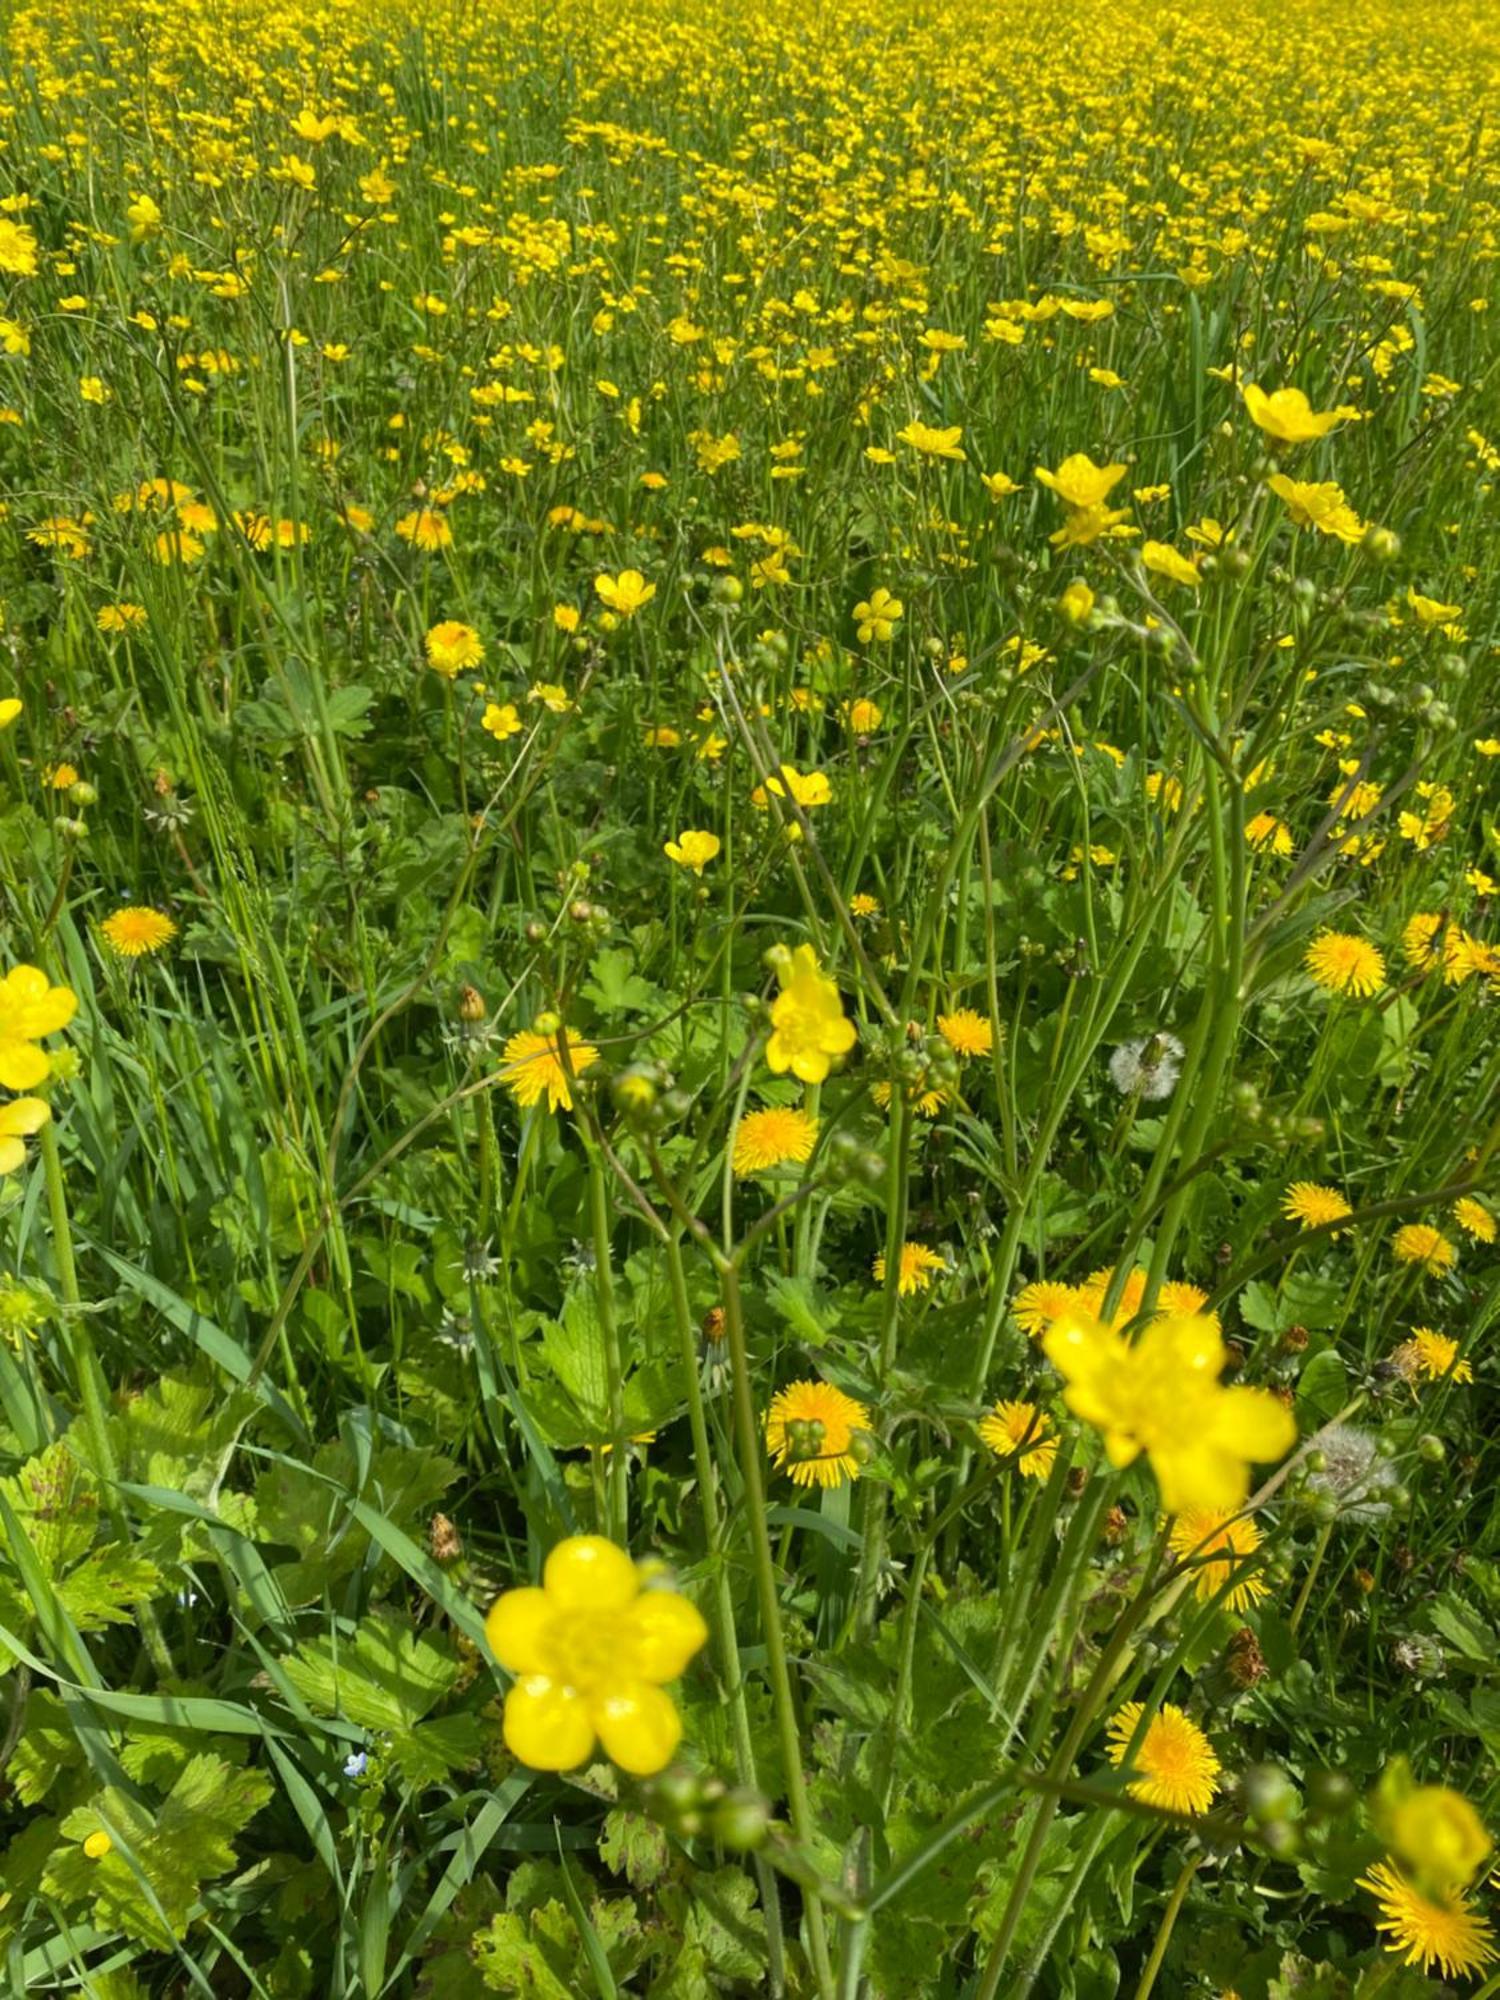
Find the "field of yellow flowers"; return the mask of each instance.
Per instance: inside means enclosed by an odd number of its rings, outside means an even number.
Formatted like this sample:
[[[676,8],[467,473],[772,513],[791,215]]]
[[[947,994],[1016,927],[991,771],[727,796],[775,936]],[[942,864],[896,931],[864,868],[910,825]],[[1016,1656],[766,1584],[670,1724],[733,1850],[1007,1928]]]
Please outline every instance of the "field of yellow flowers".
[[[1500,16],[1481,0],[773,1],[713,10],[678,0],[32,0],[0,19],[0,1980],[8,1999],[209,2000],[1403,2000],[1500,1990]]]

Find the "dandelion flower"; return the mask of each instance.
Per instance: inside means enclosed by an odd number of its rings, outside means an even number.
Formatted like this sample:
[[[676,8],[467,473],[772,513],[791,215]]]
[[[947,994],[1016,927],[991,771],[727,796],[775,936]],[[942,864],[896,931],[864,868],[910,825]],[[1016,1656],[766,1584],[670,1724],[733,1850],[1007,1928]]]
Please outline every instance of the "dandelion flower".
[[[1398,1228],[1392,1240],[1392,1251],[1399,1262],[1419,1265],[1427,1273],[1441,1275],[1454,1266],[1457,1255],[1454,1245],[1434,1226],[1420,1223],[1410,1223]]]
[[[407,513],[396,521],[395,530],[398,537],[424,553],[435,553],[449,548],[453,541],[451,526],[445,514],[437,509],[421,508]]]
[[[1297,1222],[1303,1229],[1314,1229],[1342,1221],[1352,1213],[1351,1206],[1339,1191],[1326,1185],[1299,1180],[1288,1187],[1282,1201],[1282,1212],[1288,1219]]]
[[[471,626],[455,620],[445,620],[431,627],[425,635],[425,648],[429,666],[448,680],[454,678],[459,672],[479,665],[484,657],[485,649],[477,631]]]
[[[1437,1330],[1424,1326],[1414,1328],[1409,1339],[1395,1350],[1392,1359],[1399,1371],[1410,1379],[1440,1380],[1450,1378],[1457,1383],[1473,1382],[1473,1372],[1470,1362],[1459,1358],[1459,1342]]]
[[[1023,1477],[1042,1480],[1049,1476],[1059,1446],[1050,1418],[1028,1401],[998,1401],[978,1423],[978,1432],[982,1441],[999,1457],[1009,1457],[1021,1450],[1017,1468]]]
[[[128,906],[113,913],[101,922],[100,932],[111,952],[117,957],[131,959],[153,954],[165,947],[178,932],[178,925],[165,914],[147,906]]]
[[[818,1133],[818,1121],[804,1110],[788,1107],[770,1107],[751,1112],[742,1118],[736,1131],[732,1162],[734,1175],[740,1177],[786,1164],[803,1164],[811,1155]]]
[[[1495,1243],[1497,1236],[1497,1225],[1495,1216],[1478,1200],[1464,1196],[1454,1204],[1453,1215],[1460,1227],[1475,1240],[1487,1244]]]
[[[598,1050],[568,1029],[561,1032],[554,1024],[547,1032],[539,1029],[518,1032],[505,1043],[500,1076],[520,1107],[529,1108],[537,1103],[545,1090],[550,1110],[572,1111],[573,1105],[568,1071],[563,1066],[561,1051],[564,1043],[574,1078],[600,1060]]]
[[[1367,997],[1379,991],[1385,982],[1384,958],[1377,948],[1358,935],[1324,930],[1309,945],[1304,960],[1307,971],[1317,985],[1329,992]]]
[[[804,1380],[789,1385],[773,1396],[766,1422],[766,1444],[776,1466],[787,1469],[795,1484],[835,1487],[858,1477],[861,1459],[852,1448],[857,1435],[868,1432],[870,1420],[867,1406],[820,1380]]]
[[[1375,1927],[1388,1936],[1387,1950],[1426,1973],[1435,1962],[1445,1977],[1469,1977],[1496,1960],[1492,1930],[1487,1921],[1473,1912],[1461,1891],[1453,1890],[1439,1896],[1423,1895],[1388,1862],[1376,1863],[1358,1883],[1374,1896],[1380,1908]]]
[[[1056,1280],[1034,1280],[1023,1287],[1012,1304],[1011,1315],[1026,1334],[1034,1338],[1066,1314],[1080,1307],[1080,1293],[1078,1288]]]
[[[946,1268],[943,1256],[924,1244],[909,1241],[902,1244],[899,1258],[898,1291],[901,1296],[909,1296],[929,1289],[936,1274]],[[886,1258],[882,1252],[874,1259],[873,1274],[876,1282],[883,1285],[886,1277]]]
[[[1216,1509],[1193,1509],[1177,1516],[1172,1524],[1168,1542],[1174,1555],[1191,1564],[1195,1593],[1202,1602],[1218,1599],[1226,1610],[1239,1613],[1267,1594],[1268,1587],[1261,1573],[1250,1563],[1262,1540],[1252,1519]]]
[[[1125,1764],[1129,1753],[1130,1768],[1136,1773],[1128,1788],[1131,1795],[1147,1803],[1178,1814],[1195,1815],[1208,1811],[1218,1788],[1220,1763],[1203,1731],[1176,1705],[1164,1702],[1132,1749],[1131,1744],[1144,1713],[1143,1702],[1126,1703],[1108,1723],[1109,1755],[1117,1767]]]
[[[991,1055],[993,1048],[993,1029],[991,1021],[973,1009],[966,1008],[938,1016],[938,1031],[961,1060]]]

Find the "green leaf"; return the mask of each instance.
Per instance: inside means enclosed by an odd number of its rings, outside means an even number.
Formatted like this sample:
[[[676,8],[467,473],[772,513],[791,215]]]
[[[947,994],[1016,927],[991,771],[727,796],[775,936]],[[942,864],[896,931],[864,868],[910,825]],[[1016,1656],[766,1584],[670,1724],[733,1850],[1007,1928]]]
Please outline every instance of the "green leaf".
[[[632,1888],[638,1891],[652,1887],[668,1873],[671,1863],[670,1847],[665,1833],[659,1825],[639,1814],[618,1807],[606,1815],[599,1845],[600,1858],[612,1872],[624,1875]]]
[[[657,988],[635,974],[633,953],[624,948],[605,948],[594,957],[590,969],[591,977],[581,988],[583,996],[591,1002],[599,1013],[607,1017],[626,1012],[648,1011],[660,1002]]]
[[[775,1275],[766,1283],[765,1292],[767,1303],[797,1337],[810,1346],[824,1346],[839,1322],[838,1308],[822,1297],[809,1278]]]
[[[184,1936],[203,1884],[227,1873],[237,1864],[232,1840],[269,1798],[272,1785],[259,1771],[236,1769],[214,1754],[192,1757],[158,1811],[110,1787],[92,1801],[71,1811],[61,1824],[62,1840],[43,1876],[43,1889],[65,1904],[90,1903],[94,1922],[161,1948]],[[82,1843],[102,1831],[113,1843],[103,1858],[89,1859]]]
[[[459,1674],[458,1662],[415,1634],[409,1624],[390,1611],[380,1611],[363,1622],[351,1641],[339,1643],[332,1636],[311,1641],[283,1663],[287,1679],[313,1710],[339,1716],[366,1729],[408,1733],[451,1689]]]
[[[96,1631],[111,1623],[130,1623],[136,1606],[151,1599],[162,1588],[162,1574],[154,1563],[120,1546],[110,1545],[95,1552],[63,1579],[58,1588],[59,1598],[81,1630]]]

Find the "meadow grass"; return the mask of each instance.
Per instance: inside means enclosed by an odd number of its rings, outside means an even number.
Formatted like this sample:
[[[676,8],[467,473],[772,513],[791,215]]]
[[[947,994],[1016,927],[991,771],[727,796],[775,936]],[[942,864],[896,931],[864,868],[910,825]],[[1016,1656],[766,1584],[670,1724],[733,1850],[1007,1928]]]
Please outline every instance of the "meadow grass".
[[[1241,9],[876,0],[707,11],[672,0],[375,0],[357,7],[46,0],[5,13],[0,159],[0,1941],[6,1994],[705,2000],[750,1992],[843,2000],[1495,1995],[1500,1520],[1497,1516],[1500,770],[1500,28],[1475,2],[1256,0]]]

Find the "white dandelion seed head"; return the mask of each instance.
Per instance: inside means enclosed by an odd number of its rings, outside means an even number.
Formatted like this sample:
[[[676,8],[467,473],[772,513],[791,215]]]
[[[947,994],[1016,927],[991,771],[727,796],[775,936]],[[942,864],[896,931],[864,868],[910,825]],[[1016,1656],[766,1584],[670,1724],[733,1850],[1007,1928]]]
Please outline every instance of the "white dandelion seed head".
[[[1161,1100],[1169,1096],[1177,1083],[1185,1048],[1177,1037],[1166,1031],[1158,1031],[1154,1034],[1126,1041],[1114,1050],[1109,1061],[1109,1074],[1114,1085],[1123,1095],[1137,1095],[1145,1101]]]

